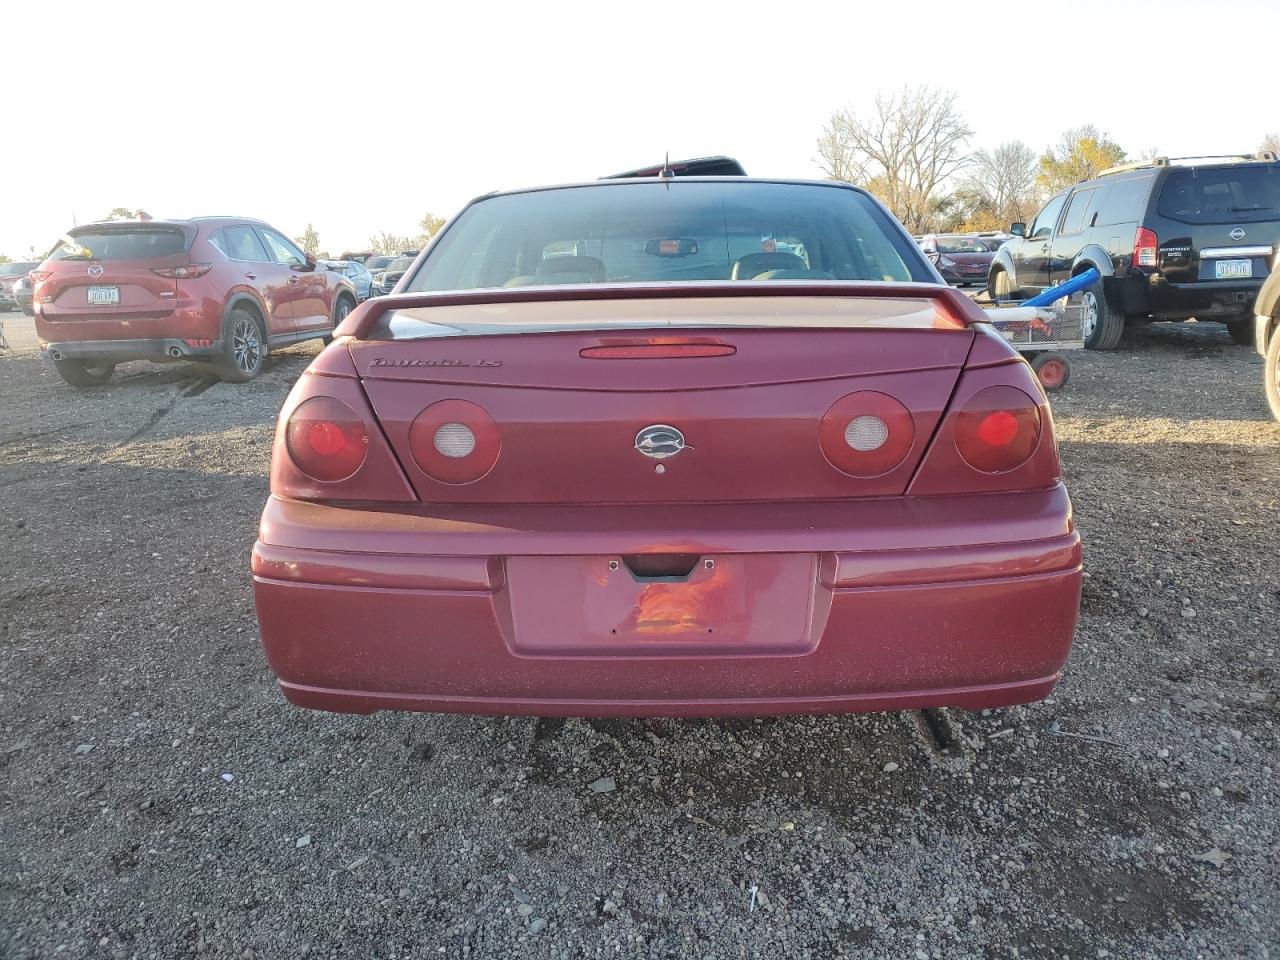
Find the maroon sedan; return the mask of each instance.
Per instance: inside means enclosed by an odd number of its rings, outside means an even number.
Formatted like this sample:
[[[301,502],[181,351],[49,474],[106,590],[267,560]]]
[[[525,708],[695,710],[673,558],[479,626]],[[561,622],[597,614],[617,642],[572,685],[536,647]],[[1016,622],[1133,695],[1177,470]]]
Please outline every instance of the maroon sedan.
[[[1081,590],[1081,556],[1045,397],[1029,367],[964,296],[941,284],[913,240],[869,194],[843,184],[720,178],[621,180],[486,196],[470,204],[414,263],[396,295],[361,305],[297,383],[278,418],[269,497],[252,557],[257,609],[268,660],[290,702],[351,713],[391,709],[551,715],[727,715],[1001,706],[1041,699],[1055,686],[1071,646]]]
[[[998,245],[997,241],[967,236],[929,234],[921,238],[920,246],[948,282],[963,286],[967,284],[986,284],[990,268]]]
[[[108,382],[118,362],[142,359],[156,361],[191,360],[211,363],[221,378],[239,383],[258,375],[270,350],[308,339],[326,338],[356,304],[355,288],[344,277],[319,267],[315,257],[263,222],[225,217],[184,220],[112,221],[79,226],[63,236],[33,273],[36,330],[41,350],[67,382],[84,388]]]

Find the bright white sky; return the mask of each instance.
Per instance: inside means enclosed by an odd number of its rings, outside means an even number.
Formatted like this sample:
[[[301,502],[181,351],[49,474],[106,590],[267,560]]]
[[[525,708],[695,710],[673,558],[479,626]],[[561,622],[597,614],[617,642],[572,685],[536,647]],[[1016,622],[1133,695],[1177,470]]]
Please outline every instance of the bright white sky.
[[[6,106],[0,152],[0,252],[18,258],[33,244],[43,252],[71,223],[103,218],[113,206],[142,207],[158,218],[227,213],[262,217],[293,237],[313,222],[324,250],[361,249],[377,230],[411,234],[425,211],[450,216],[471,197],[494,189],[585,179],[661,160],[724,153],[738,157],[753,175],[814,177],[814,140],[834,110],[866,106],[877,90],[922,82],[955,90],[978,148],[1017,138],[1041,151],[1069,127],[1094,122],[1134,155],[1153,146],[1170,155],[1251,151],[1280,121],[1275,95],[1280,4],[1275,0],[1104,2],[923,2],[695,3],[521,2],[361,3],[255,2],[27,2],[3,4],[0,99]]]

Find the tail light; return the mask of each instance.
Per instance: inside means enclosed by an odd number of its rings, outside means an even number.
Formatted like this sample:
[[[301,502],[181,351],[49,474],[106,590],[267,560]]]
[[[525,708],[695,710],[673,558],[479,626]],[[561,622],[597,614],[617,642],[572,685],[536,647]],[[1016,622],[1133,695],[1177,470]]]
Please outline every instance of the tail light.
[[[160,276],[177,279],[190,279],[202,276],[209,272],[212,268],[212,264],[206,263],[196,263],[166,268],[153,268],[151,272]]]
[[[410,451],[417,466],[429,476],[443,483],[456,484],[470,483],[483,477],[494,467],[500,451],[501,439],[497,424],[483,408],[473,403],[457,399],[449,399],[432,404],[421,412],[410,425],[409,438]]]
[[[914,420],[904,405],[888,395],[873,391],[860,391],[838,399],[824,414],[819,427],[819,439],[824,456],[837,469],[853,477],[868,478],[883,475],[901,464],[910,450],[914,439]]]
[[[969,466],[984,473],[1003,473],[1017,468],[1029,460],[1039,444],[1041,429],[1041,419],[1038,403],[1031,397],[1014,386],[997,385],[984,388],[973,395],[955,415],[955,443],[960,456]]]
[[[344,403],[329,396],[316,396],[302,402],[290,416],[286,430],[286,446],[294,465],[309,478],[324,482],[337,482],[351,477],[364,463],[368,453],[369,437],[363,419]]]
[[[33,270],[28,274],[33,286],[47,279],[52,275],[52,271]]]
[[[1158,266],[1158,238],[1154,232],[1144,227],[1137,227],[1132,261],[1136,266],[1153,268]]]

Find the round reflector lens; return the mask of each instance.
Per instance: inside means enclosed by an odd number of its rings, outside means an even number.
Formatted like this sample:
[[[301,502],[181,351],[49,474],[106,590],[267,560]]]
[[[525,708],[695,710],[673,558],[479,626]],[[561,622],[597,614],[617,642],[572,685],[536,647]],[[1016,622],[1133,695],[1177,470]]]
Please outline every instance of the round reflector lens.
[[[1005,385],[985,387],[968,399],[956,415],[955,428],[955,443],[962,459],[971,467],[985,473],[1003,473],[1018,468],[1030,459],[1038,446],[1041,433],[1041,416],[1037,402],[1020,389]]]
[[[479,405],[459,399],[447,399],[431,404],[414,418],[409,431],[409,445],[413,463],[430,478],[448,484],[470,483],[482,478],[495,466],[502,443],[498,427],[491,416]]]
[[[433,442],[436,450],[444,456],[457,459],[469,456],[476,448],[476,438],[474,432],[464,424],[456,422],[450,422],[442,425],[435,431]]]
[[[303,401],[291,414],[286,428],[285,441],[290,458],[299,471],[316,481],[335,482],[350,478],[366,460],[368,448],[368,434],[364,421],[346,404],[332,397],[320,396]]]
[[[868,452],[876,450],[883,446],[888,438],[888,428],[884,421],[877,416],[869,415],[861,415],[852,420],[845,429],[844,434],[846,443],[855,451]]]
[[[900,466],[912,448],[914,440],[914,422],[910,413],[902,403],[889,395],[875,391],[860,391],[840,398],[824,414],[819,426],[819,440],[822,452],[831,465],[847,475],[859,478],[879,477]]]

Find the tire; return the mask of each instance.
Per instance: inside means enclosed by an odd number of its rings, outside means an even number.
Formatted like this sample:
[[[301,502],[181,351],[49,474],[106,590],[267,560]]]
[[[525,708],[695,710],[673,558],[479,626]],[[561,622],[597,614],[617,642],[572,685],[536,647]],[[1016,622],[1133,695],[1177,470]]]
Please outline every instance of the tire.
[[[1264,364],[1264,374],[1267,399],[1274,418],[1280,422],[1280,329],[1272,330],[1268,343]]]
[[[77,387],[84,388],[104,385],[110,380],[114,372],[115,364],[104,360],[100,361],[69,359],[58,359],[54,361],[56,370],[66,383]]]
[[[241,383],[252,379],[261,372],[268,351],[265,331],[261,322],[253,313],[241,308],[234,308],[228,315],[224,323],[220,352],[214,360],[215,371],[224,382]]]
[[[1017,291],[1013,289],[1008,273],[1002,269],[993,270],[988,283],[988,292],[990,299],[997,301],[1005,301],[1014,299]]]
[[[1100,280],[1084,290],[1081,298],[1082,316],[1082,329],[1085,347],[1092,350],[1112,350],[1118,345],[1124,330],[1124,318],[1123,314],[1111,308],[1106,299],[1103,280]]]
[[[1055,391],[1064,387],[1069,380],[1070,374],[1069,364],[1066,358],[1060,354],[1051,352],[1038,354],[1034,359],[1031,364],[1045,390],[1050,391]]]
[[[322,341],[326,346],[333,341],[332,329],[336,329],[339,324],[355,309],[355,304],[350,296],[343,294],[336,299],[334,308],[333,321],[331,332],[321,337]]]
[[[1255,346],[1255,327],[1254,320],[1252,316],[1225,323],[1232,340],[1237,344],[1244,346]]]

